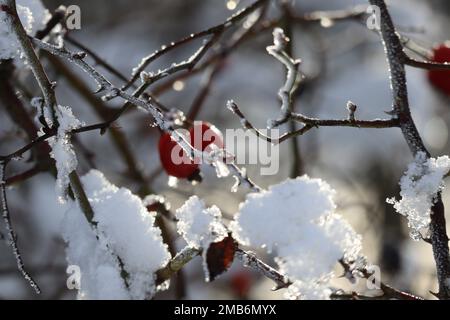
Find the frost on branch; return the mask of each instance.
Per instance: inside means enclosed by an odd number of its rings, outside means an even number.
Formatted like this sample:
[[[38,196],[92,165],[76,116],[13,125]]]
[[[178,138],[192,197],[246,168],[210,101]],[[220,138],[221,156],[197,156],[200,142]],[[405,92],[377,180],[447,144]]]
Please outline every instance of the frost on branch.
[[[153,296],[155,289],[155,272],[169,262],[170,256],[167,247],[163,242],[160,229],[154,226],[155,220],[155,213],[149,213],[140,198],[133,194],[127,188],[119,188],[109,182],[100,171],[92,170],[82,178],[86,193],[95,213],[94,220],[96,228],[89,226],[81,211],[73,209],[66,214],[64,226],[64,237],[68,244],[67,254],[69,263],[79,266],[82,274],[79,298],[94,299],[116,298],[125,299],[144,299]],[[121,275],[122,267],[125,272],[127,285]]]
[[[50,18],[51,16],[47,9],[43,6],[41,0],[17,0],[17,11],[21,22],[24,28],[29,35],[34,36],[36,32],[44,28],[46,23]],[[0,10],[0,60],[5,59],[10,59],[16,57],[19,52],[19,44],[15,35],[11,29],[11,19],[7,13]],[[5,0],[0,0],[0,4],[6,5]]]
[[[214,206],[206,208],[205,203],[196,196],[192,196],[185,202],[183,206],[176,210],[177,225],[178,233],[183,236],[183,237],[189,246],[199,249],[203,249],[203,258],[206,281],[210,280],[208,268],[206,264],[206,256],[207,250],[212,243],[217,243],[225,239],[228,235],[227,229],[222,222],[221,210],[218,207]]]
[[[427,158],[424,152],[419,152],[416,156],[414,161],[409,165],[405,175],[401,178],[400,183],[401,190],[400,193],[401,199],[397,201],[393,198],[387,199],[388,203],[393,204],[397,212],[408,218],[408,225],[411,229],[410,234],[412,239],[419,240],[422,238],[421,234],[427,232],[431,220],[430,216],[431,212],[431,208],[434,203],[436,194],[441,191],[444,186],[442,179],[450,171],[450,159],[447,155],[436,158]]]
[[[281,272],[293,282],[288,291],[288,298],[326,299],[330,296],[329,282],[333,276],[333,269],[341,258],[348,263],[352,264],[360,260],[361,238],[341,216],[335,213],[336,206],[333,200],[335,192],[327,183],[319,179],[312,179],[306,176],[302,176],[270,187],[269,190],[248,195],[246,201],[240,205],[239,212],[230,226],[234,237],[243,245],[266,248],[268,252],[276,251],[276,260]]]
[[[51,146],[52,150],[50,154],[56,163],[57,175],[56,187],[59,200],[62,202],[66,201],[67,195],[67,190],[69,183],[69,174],[76,169],[78,163],[75,152],[70,140],[70,131],[71,131],[83,125],[73,114],[70,107],[62,106],[58,106],[56,112],[59,125],[56,136],[48,139],[49,145]],[[47,123],[51,124],[51,115],[47,115],[45,116]]]

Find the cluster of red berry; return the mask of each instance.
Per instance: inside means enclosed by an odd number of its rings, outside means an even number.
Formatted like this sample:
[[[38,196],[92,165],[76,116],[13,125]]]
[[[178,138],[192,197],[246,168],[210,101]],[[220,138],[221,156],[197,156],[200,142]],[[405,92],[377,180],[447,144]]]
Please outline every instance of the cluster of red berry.
[[[428,70],[428,78],[431,84],[442,92],[449,96],[450,96],[450,70]],[[449,62],[450,64],[450,42],[446,42],[437,46],[433,50],[433,55],[430,59],[434,62],[440,63]]]
[[[160,138],[159,143],[159,153],[162,166],[168,175],[178,178],[185,179],[189,179],[198,174],[199,170],[199,162],[189,158],[189,157],[181,147],[174,141],[169,133],[163,133]],[[191,144],[196,150],[209,152],[212,144],[219,148],[223,148],[223,138],[221,132],[214,126],[206,122],[202,122],[200,123],[196,123],[190,128],[188,138]],[[175,158],[181,159],[181,161],[175,161]]]

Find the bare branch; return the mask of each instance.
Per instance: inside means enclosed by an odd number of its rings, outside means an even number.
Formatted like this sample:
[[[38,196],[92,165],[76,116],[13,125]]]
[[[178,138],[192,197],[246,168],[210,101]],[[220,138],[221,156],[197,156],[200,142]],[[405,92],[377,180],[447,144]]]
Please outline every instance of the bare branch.
[[[281,274],[275,269],[258,259],[256,255],[251,252],[247,252],[243,250],[238,248],[236,251],[236,256],[243,262],[244,266],[248,267],[254,270],[275,282],[276,286],[273,290],[278,290],[287,287],[292,284],[285,276]]]
[[[56,100],[53,88],[53,86],[49,80],[33,48],[26,32],[20,21],[17,13],[15,0],[6,0],[6,3],[12,15],[8,15],[10,24],[19,42],[25,56],[42,92],[46,106],[52,115],[53,123],[57,123],[57,119],[55,111],[56,104]]]
[[[413,67],[430,70],[450,70],[450,62],[440,63],[429,61],[420,61],[410,57],[406,56],[405,57],[405,64],[406,64]]]
[[[241,119],[241,123],[244,128],[252,131],[259,137],[273,144],[278,144],[290,138],[301,135],[305,133],[314,127],[329,126],[351,127],[362,128],[386,128],[399,127],[399,123],[397,119],[381,119],[367,120],[345,119],[330,119],[328,120],[324,119],[310,118],[297,113],[291,113],[288,118],[303,123],[304,125],[301,129],[283,134],[279,137],[270,137],[264,134],[259,130],[255,128],[249,120],[245,116],[234,101],[230,101],[226,104],[229,109]]]
[[[285,84],[280,89],[278,94],[281,101],[280,117],[275,120],[269,120],[268,127],[273,128],[278,126],[287,122],[293,110],[292,96],[296,88],[303,77],[298,71],[298,67],[301,61],[292,59],[285,51],[287,44],[290,40],[290,39],[286,37],[283,30],[279,28],[274,28],[273,34],[274,44],[266,48],[269,54],[273,56],[283,64],[285,65],[287,72]]]
[[[164,54],[180,46],[199,38],[202,38],[209,35],[214,36],[208,41],[211,45],[216,42],[222,33],[236,22],[248,15],[265,3],[269,0],[259,0],[241,11],[235,14],[222,23],[200,32],[190,35],[168,45],[163,46],[161,50],[158,50],[148,56],[143,58],[139,65],[133,69],[133,74],[131,80],[121,89],[128,89],[139,77],[141,72],[144,71],[149,64]],[[192,68],[192,64],[183,68],[188,69]]]
[[[7,162],[3,161],[0,161],[0,190],[1,206],[2,216],[5,223],[7,234],[8,232],[8,242],[12,249],[17,265],[18,269],[21,273],[23,277],[27,280],[30,286],[34,289],[37,294],[40,294],[41,292],[40,288],[26,270],[18,247],[17,242],[17,238],[14,231],[11,221],[7,200],[6,191],[6,181],[5,177]]]

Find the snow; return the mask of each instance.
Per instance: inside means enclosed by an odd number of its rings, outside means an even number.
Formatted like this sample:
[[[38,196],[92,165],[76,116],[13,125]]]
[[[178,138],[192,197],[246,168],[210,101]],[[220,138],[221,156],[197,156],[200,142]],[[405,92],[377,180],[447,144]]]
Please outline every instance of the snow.
[[[328,298],[330,292],[327,286],[333,275],[333,270],[338,260],[342,258],[350,264],[360,259],[361,243],[361,238],[345,220],[335,212],[336,206],[333,200],[335,192],[327,183],[319,179],[312,179],[305,175],[272,186],[266,191],[249,194],[245,202],[241,203],[238,213],[230,225],[234,238],[242,245],[265,248],[269,252],[276,252],[276,260],[281,272],[293,282],[288,291],[288,298],[300,298],[317,299]]]
[[[57,175],[56,188],[60,202],[64,202],[67,198],[67,188],[70,182],[69,178],[69,174],[76,169],[78,162],[75,152],[70,140],[69,132],[83,125],[73,114],[70,107],[62,106],[58,106],[56,111],[59,125],[56,136],[47,140],[52,149],[50,155],[56,162]],[[46,119],[47,123],[51,124],[51,119],[49,115],[46,115]]]
[[[206,209],[205,203],[196,196],[191,196],[183,205],[183,206],[176,210],[177,226],[178,231],[183,237],[189,246],[199,249],[208,248],[210,244],[223,240],[228,234],[226,229],[221,220],[222,216],[219,208],[215,206]]]
[[[40,0],[17,0],[17,11],[24,28],[29,35],[34,36],[36,32],[44,28],[46,23],[50,18],[50,13],[45,8]],[[6,13],[0,10],[0,60],[5,59],[10,59],[16,57],[19,51],[19,44],[10,26],[10,19]],[[1,0],[0,4],[6,4],[4,0]]]
[[[416,156],[414,161],[409,165],[407,170],[400,181],[400,185],[401,189],[400,193],[401,199],[396,201],[395,198],[386,199],[388,203],[393,204],[396,211],[404,216],[408,219],[408,226],[411,228],[410,233],[411,239],[418,240],[422,239],[422,234],[427,232],[431,220],[430,216],[435,197],[444,187],[442,179],[450,171],[450,159],[447,155],[436,158],[427,158],[424,152],[419,152]]]
[[[203,268],[206,282],[210,282],[210,277],[206,261],[206,253],[211,243],[219,242],[228,236],[228,232],[225,226],[222,222],[222,217],[220,209],[216,206],[206,208],[205,203],[196,196],[191,196],[183,205],[183,206],[176,210],[177,226],[178,233],[183,237],[190,247],[199,249],[203,249]]]
[[[68,264],[78,266],[81,272],[78,295],[78,299],[130,299],[130,296],[121,277],[119,264],[117,259],[107,247],[106,243],[98,241],[96,237],[96,233],[89,224],[79,209],[73,204],[73,208],[66,212],[63,222],[63,236],[67,244],[66,253]]]
[[[152,297],[155,292],[155,280],[154,275],[156,271],[167,264],[171,257],[167,247],[163,242],[160,229],[154,226],[155,222],[155,212],[148,212],[140,198],[125,188],[119,188],[108,181],[100,171],[92,170],[81,179],[87,195],[95,213],[93,221],[97,223],[95,228],[88,225],[87,221],[79,210],[72,210],[66,213],[64,238],[68,244],[67,254],[69,263],[80,266],[82,274],[79,298],[94,299],[107,299],[111,298],[126,299],[144,299]],[[128,289],[122,278],[118,257],[124,270],[128,275],[127,279]]]

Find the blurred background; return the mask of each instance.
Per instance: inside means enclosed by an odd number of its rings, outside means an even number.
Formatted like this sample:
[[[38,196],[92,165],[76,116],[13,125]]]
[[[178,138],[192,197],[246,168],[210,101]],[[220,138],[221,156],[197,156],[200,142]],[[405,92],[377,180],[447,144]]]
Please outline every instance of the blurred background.
[[[431,246],[423,242],[414,242],[408,236],[406,220],[395,212],[385,199],[399,194],[398,181],[412,158],[399,129],[362,129],[337,127],[315,129],[296,139],[282,144],[280,150],[280,172],[275,176],[261,176],[258,165],[247,165],[248,175],[263,188],[304,173],[328,181],[337,191],[336,200],[339,212],[347,218],[364,239],[364,251],[370,262],[381,267],[383,281],[427,298],[433,298],[429,291],[438,291]],[[392,107],[385,56],[378,35],[356,21],[323,23],[294,24],[291,35],[292,55],[303,60],[300,69],[308,79],[297,94],[295,108],[308,116],[330,119],[347,117],[346,102],[351,99],[357,106],[357,119],[387,118],[386,112]],[[128,77],[142,58],[166,44],[224,21],[228,16],[253,2],[245,0],[130,0],[67,1],[55,0],[42,0],[50,12],[62,5],[77,4],[81,9],[81,30],[70,31],[70,36],[86,46]],[[267,119],[276,117],[280,105],[277,94],[285,78],[285,68],[265,51],[265,47],[273,43],[270,29],[241,44],[217,66],[213,65],[187,80],[180,80],[166,86],[155,84],[153,93],[166,106],[186,111],[201,101],[202,106],[196,118],[213,123],[220,129],[240,128],[240,120],[226,109],[226,101],[233,98],[256,127],[265,128]],[[54,179],[50,173],[41,173],[8,189],[10,209],[25,263],[42,288],[42,295],[36,296],[18,272],[10,249],[5,241],[0,241],[0,299],[71,299],[76,297],[76,291],[67,289],[64,244],[59,234],[59,225],[63,214],[56,201]],[[168,187],[168,177],[161,168],[157,150],[159,131],[150,126],[150,118],[141,112],[131,110],[118,121],[115,129],[125,136],[139,171],[144,178],[147,192],[164,195],[174,211],[192,194],[200,195],[208,205],[216,204],[228,218],[237,212],[239,203],[245,198],[246,191],[243,187],[236,193],[230,193],[233,178],[217,179],[212,168],[202,166],[203,182],[194,186],[181,180],[176,188]],[[183,269],[185,284],[185,299],[231,299],[238,298],[261,299],[282,298],[283,290],[271,292],[272,282],[246,269],[237,260],[230,271],[213,283],[205,283],[200,258],[196,258]],[[450,98],[436,90],[428,83],[425,70],[407,68],[408,86],[412,113],[423,139],[433,156],[449,154],[448,134]],[[448,39],[450,27],[450,3],[445,0],[399,0],[390,2],[390,9],[399,31],[425,48],[429,48]],[[95,167],[102,171],[109,180],[117,185],[142,193],[142,182],[128,168],[115,146],[110,132],[102,136],[95,132],[79,135],[76,144],[79,160],[79,173],[83,174]],[[64,62],[52,62],[43,57],[44,64],[52,80],[57,81],[57,95],[60,104],[70,106],[76,116],[88,125],[102,120],[102,114],[94,105],[103,103],[103,115],[122,105],[117,99],[106,103],[88,99],[67,74],[71,74],[92,92],[96,86],[84,74]],[[17,149],[27,141],[26,136],[11,120],[2,106],[0,110],[0,148],[2,154]],[[367,2],[350,0],[294,0],[290,3],[298,15],[317,10],[343,9]],[[201,44],[200,40],[162,56],[147,69],[154,71],[191,56]],[[40,94],[28,72],[21,70],[18,74],[33,96]],[[26,161],[9,166],[9,177],[31,166]],[[155,299],[171,299],[177,296],[174,287],[157,295]],[[443,196],[445,207],[450,208],[450,191],[444,189]],[[268,17],[276,17],[281,10],[273,4]],[[259,253],[266,262],[274,266],[273,257]],[[338,280],[335,286],[348,288],[348,281]],[[182,239],[175,239],[178,249],[185,246]],[[124,81],[110,75],[115,84],[122,85]],[[31,110],[29,99],[22,95],[23,103]],[[203,96],[205,83],[209,83],[207,93]],[[230,40],[225,33],[223,41]]]

